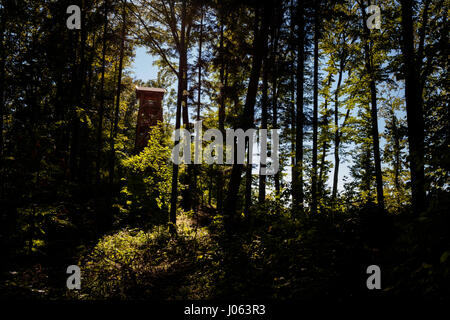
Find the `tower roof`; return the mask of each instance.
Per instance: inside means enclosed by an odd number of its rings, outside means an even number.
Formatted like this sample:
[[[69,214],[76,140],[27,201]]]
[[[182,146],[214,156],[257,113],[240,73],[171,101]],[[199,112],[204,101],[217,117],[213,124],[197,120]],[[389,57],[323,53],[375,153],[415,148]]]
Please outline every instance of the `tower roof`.
[[[166,90],[161,88],[145,87],[136,87],[136,91],[139,92],[139,91],[150,92],[165,93],[166,91]]]

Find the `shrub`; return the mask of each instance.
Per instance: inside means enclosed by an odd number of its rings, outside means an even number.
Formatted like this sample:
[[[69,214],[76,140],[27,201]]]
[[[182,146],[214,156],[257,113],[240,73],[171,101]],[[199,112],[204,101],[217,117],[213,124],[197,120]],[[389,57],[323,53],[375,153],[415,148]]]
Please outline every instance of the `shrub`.
[[[121,191],[121,197],[120,202],[115,206],[119,207],[121,213],[128,214],[128,222],[133,223],[145,221],[152,224],[166,221],[169,205],[171,186],[172,168],[169,163],[171,155],[169,137],[167,127],[159,124],[151,129],[150,136],[147,147],[137,155],[131,156],[123,160],[122,164],[125,169],[125,176],[122,180],[124,184]]]

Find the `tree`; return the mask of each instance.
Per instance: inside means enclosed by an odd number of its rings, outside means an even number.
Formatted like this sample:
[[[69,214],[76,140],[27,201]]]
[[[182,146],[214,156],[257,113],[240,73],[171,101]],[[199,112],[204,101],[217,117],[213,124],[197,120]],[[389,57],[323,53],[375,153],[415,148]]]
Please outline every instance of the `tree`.
[[[401,0],[402,20],[401,19],[402,30],[402,47],[405,78],[405,91],[406,109],[408,125],[409,159],[411,175],[412,202],[416,214],[422,210],[425,206],[425,187],[424,164],[424,129],[423,106],[423,86],[421,86],[419,78],[421,72],[419,64],[421,59],[423,47],[423,35],[420,36],[420,51],[416,53],[414,46],[413,11],[413,1],[409,0]],[[425,32],[425,28],[427,23],[426,18],[427,8],[424,12],[424,19],[421,33]],[[426,6],[428,6],[429,1],[426,1]]]
[[[329,90],[330,85],[333,80],[334,75],[337,75],[337,80],[334,91],[333,131],[334,149],[334,167],[331,199],[334,207],[336,203],[339,177],[341,144],[343,139],[343,134],[348,122],[352,105],[348,106],[342,124],[339,123],[341,117],[340,100],[346,92],[342,87],[342,82],[344,77],[348,70],[348,64],[351,47],[355,40],[351,38],[349,30],[350,22],[345,5],[336,5],[334,19],[330,19],[325,25],[324,34],[322,44],[324,52],[329,55],[328,63],[328,82],[327,89]],[[328,97],[326,97],[326,104],[328,101]],[[327,116],[327,112],[325,109],[325,116]],[[323,152],[326,151],[324,146]]]
[[[5,62],[6,58],[5,49],[5,38],[6,20],[7,14],[5,6],[2,6],[1,10],[0,33],[0,161],[3,161],[3,118],[5,105],[4,101],[5,81]]]
[[[114,122],[110,137],[110,153],[111,151],[110,160],[109,181],[112,185],[114,181],[115,159],[115,140],[117,136],[118,132],[119,114],[120,108],[122,79],[123,65],[124,55],[125,51],[126,33],[126,0],[123,0],[122,9],[122,24],[120,36],[120,48],[119,59],[118,72],[117,85],[116,102],[114,114]]]
[[[293,207],[303,213],[304,192],[303,189],[303,125],[304,120],[303,105],[303,100],[304,90],[303,86],[304,82],[304,62],[305,58],[304,53],[304,42],[305,38],[304,31],[305,27],[304,20],[304,11],[303,2],[299,1],[297,9],[298,23],[297,46],[296,90],[296,110],[295,133],[296,131],[295,140],[295,164],[293,172],[293,179],[292,177],[293,184],[292,189]]]
[[[384,209],[383,180],[382,182],[381,162],[379,142],[377,99],[376,76],[376,65],[374,65],[374,60],[371,45],[370,33],[366,23],[367,18],[363,1],[359,3],[363,20],[363,39],[364,45],[365,67],[370,78],[369,82],[370,92],[371,114],[374,158],[375,164],[375,171],[377,191],[377,202],[380,209]]]
[[[319,81],[319,71],[318,73],[319,65],[319,52],[320,24],[319,20],[321,16],[320,10],[321,10],[321,2],[315,2],[314,13],[314,68],[313,75],[314,79],[313,90],[313,118],[312,122],[313,130],[313,135],[312,162],[312,171],[311,194],[312,201],[311,204],[311,212],[316,215],[317,211],[317,177],[318,169],[317,165],[318,143],[318,93],[319,89],[318,85]]]
[[[260,129],[267,129],[268,115],[268,74],[269,70],[268,59],[267,54],[263,59],[262,95],[261,100],[261,124]],[[263,203],[265,201],[266,193],[266,176],[261,173],[263,169],[266,165],[261,163],[260,165],[259,186],[259,203]]]
[[[185,128],[190,129],[187,99],[187,88],[188,84],[187,69],[188,65],[187,56],[188,50],[191,44],[191,32],[194,15],[198,7],[191,3],[187,4],[187,0],[183,0],[179,4],[175,1],[162,2],[154,1],[150,4],[144,0],[139,9],[135,4],[134,13],[139,20],[142,26],[142,31],[148,46],[153,52],[159,55],[167,67],[171,69],[178,78],[177,101],[175,128],[177,131],[181,126],[181,113]],[[174,163],[172,170],[172,184],[171,207],[169,217],[171,232],[176,232],[176,213],[178,193],[178,181],[179,165]],[[178,70],[176,70],[170,59],[173,49],[178,55]],[[188,209],[192,205],[190,192],[185,193],[186,206]],[[170,41],[164,42],[159,40],[171,36]],[[190,174],[188,174],[187,185],[191,184]],[[179,142],[179,135],[174,141]],[[149,25],[149,21],[154,23],[156,25]],[[166,43],[166,47],[161,46]]]
[[[97,132],[97,150],[96,173],[96,182],[98,183],[100,180],[100,175],[102,156],[102,150],[103,121],[105,106],[105,70],[107,43],[106,39],[107,35],[108,19],[108,0],[104,0],[104,20],[102,42],[102,49],[101,72],[100,99],[99,114]],[[78,124],[78,120],[75,118],[74,129],[74,134],[73,132],[74,139],[77,139]],[[72,148],[75,150],[77,149],[74,145]],[[75,155],[73,158],[73,162],[75,162]],[[77,140],[74,140],[75,145]]]
[[[406,133],[406,121],[396,115],[399,111],[404,112],[404,101],[397,97],[387,96],[384,106],[381,108],[382,116],[386,119],[385,124],[385,132],[384,137],[386,141],[383,154],[383,161],[390,164],[385,170],[384,175],[384,179],[387,185],[386,207],[390,211],[394,212],[398,210],[407,203],[410,196],[407,192],[405,181],[410,178],[405,161]]]
[[[271,1],[264,1],[261,9],[259,6],[255,8],[255,28],[253,44],[253,51],[251,71],[246,98],[243,112],[239,122],[239,128],[241,128],[245,131],[253,126],[254,116],[254,107],[256,99],[257,90],[262,62],[264,56],[267,48],[267,41],[270,15]],[[243,165],[241,164],[234,163],[232,169],[228,190],[227,201],[225,205],[226,225],[226,230],[231,231],[233,225],[235,225],[236,219],[235,215],[236,209],[236,202],[241,178],[241,174]],[[262,26],[258,27],[260,18]]]

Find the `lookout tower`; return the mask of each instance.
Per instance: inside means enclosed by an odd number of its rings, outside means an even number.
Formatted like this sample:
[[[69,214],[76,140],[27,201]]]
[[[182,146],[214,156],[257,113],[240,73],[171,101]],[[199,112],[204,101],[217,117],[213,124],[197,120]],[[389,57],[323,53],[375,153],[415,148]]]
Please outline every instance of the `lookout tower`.
[[[150,127],[156,125],[158,121],[163,121],[162,102],[163,97],[166,90],[160,88],[140,87],[136,87],[136,94],[139,101],[139,110],[137,120],[136,136],[135,145],[135,150],[139,152],[145,147],[148,141]]]

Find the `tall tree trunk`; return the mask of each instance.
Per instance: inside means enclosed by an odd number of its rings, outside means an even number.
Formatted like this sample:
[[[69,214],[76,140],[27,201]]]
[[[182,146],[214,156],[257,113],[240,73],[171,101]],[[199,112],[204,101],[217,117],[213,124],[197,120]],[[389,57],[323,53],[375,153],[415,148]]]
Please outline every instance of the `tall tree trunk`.
[[[392,133],[394,141],[394,147],[393,145],[394,153],[393,159],[394,173],[394,183],[395,189],[397,194],[400,194],[401,190],[400,179],[400,173],[402,169],[401,156],[400,140],[400,136],[396,117],[393,109],[391,114],[392,120]],[[400,207],[402,202],[401,197],[396,197],[397,206]]]
[[[393,109],[391,114],[392,128],[392,133],[394,141],[394,147],[393,145],[394,153],[393,159],[394,161],[394,184],[397,192],[399,192],[400,186],[400,182],[399,180],[401,167],[400,148],[400,139],[398,130],[396,117]]]
[[[80,133],[80,122],[79,117],[75,108],[78,103],[78,85],[79,81],[78,76],[79,71],[78,66],[78,58],[77,53],[79,38],[79,32],[75,32],[70,35],[71,42],[73,45],[73,51],[71,77],[71,82],[72,84],[69,101],[72,111],[71,127],[70,156],[70,176],[73,181],[78,177],[78,167],[79,153],[80,145],[79,147]]]
[[[219,129],[222,133],[222,137],[225,137],[224,120],[225,122],[225,70],[224,47],[224,24],[221,18],[220,25],[220,43],[219,47],[220,63],[220,79],[221,83],[218,116],[219,125]],[[221,166],[218,166],[217,185],[217,211],[221,212],[223,205],[223,172]]]
[[[425,190],[424,159],[424,127],[423,104],[422,91],[420,86],[418,69],[416,67],[416,57],[414,47],[413,14],[413,1],[409,0],[401,0],[402,22],[401,20],[402,30],[402,47],[404,63],[405,77],[405,94],[408,131],[409,156],[411,179],[412,202],[414,211],[417,215],[425,206],[426,195]]]
[[[86,41],[87,39],[86,28],[82,28],[79,32],[80,32],[80,60],[78,76],[77,83],[77,94],[76,92],[77,100],[77,105],[83,108],[86,108],[86,98],[83,94],[83,90],[86,84]],[[89,164],[90,160],[87,154],[87,146],[88,142],[89,130],[85,123],[80,123],[80,154],[79,167],[77,171],[78,178],[80,182],[85,182],[87,177],[87,168]],[[84,10],[82,10],[81,17],[83,22],[85,18]]]
[[[318,69],[318,58],[319,60],[318,51],[318,42],[320,30],[319,29],[319,5],[320,4],[316,3],[314,23],[314,77],[313,100],[313,134],[312,175],[312,191],[311,189],[312,196],[311,211],[313,214],[317,213],[317,162],[318,128],[318,76],[319,78]]]
[[[2,162],[3,156],[3,120],[5,104],[5,93],[4,95],[5,89],[5,69],[6,51],[4,42],[6,29],[6,20],[7,16],[5,7],[3,6],[1,14],[0,31],[0,163]]]
[[[322,196],[324,195],[325,183],[324,178],[325,164],[326,160],[326,156],[328,148],[327,140],[328,130],[328,97],[325,98],[324,106],[324,110],[325,110],[323,118],[323,128],[324,134],[323,132],[324,139],[322,145],[322,151],[320,163],[320,169],[319,174],[318,185],[320,186],[319,195]],[[330,76],[328,82],[327,87],[329,87],[331,83],[331,79],[334,77]]]
[[[180,34],[179,60],[178,81],[177,106],[176,113],[175,130],[180,129],[181,123],[181,115],[182,105],[184,102],[184,94],[185,83],[184,85],[186,74],[185,70],[186,64],[186,57],[184,53],[186,51],[185,44],[186,14],[186,0],[183,0],[182,7],[181,27]],[[171,234],[175,234],[177,230],[176,225],[177,197],[178,199],[178,181],[179,165],[174,163],[173,162],[172,169],[171,198],[170,202],[169,223],[169,229]],[[178,143],[180,137],[176,137],[175,143]]]
[[[377,104],[376,89],[375,80],[372,78],[370,85],[371,97],[371,115],[372,129],[373,143],[375,166],[376,184],[377,196],[377,202],[380,209],[384,209],[384,202],[383,187],[381,165],[381,160],[379,146],[378,118],[377,113]]]
[[[282,2],[279,0],[276,3],[276,23],[273,29],[273,36],[272,55],[271,53],[273,70],[272,75],[272,125],[273,129],[277,129],[278,125],[278,75],[278,63],[277,59],[278,53],[278,47],[279,37],[282,20],[282,16],[283,12],[282,7]],[[280,209],[280,205],[278,199],[280,199],[281,194],[280,181],[280,170],[274,176],[274,183],[276,200],[276,212],[279,213]]]
[[[394,189],[397,194],[400,192],[400,183],[401,161],[401,156],[400,139],[399,130],[397,122],[397,119],[395,115],[395,109],[392,104],[388,116],[391,122],[390,127],[389,135],[393,138],[392,153],[392,161],[391,161],[393,169],[394,175],[393,181],[394,185]],[[398,197],[396,197],[395,201],[398,207],[401,205],[401,199]]]
[[[1,12],[0,33],[0,181],[1,179],[0,186],[0,198],[4,199],[5,191],[7,188],[6,183],[7,183],[3,168],[5,167],[3,163],[4,156],[3,139],[3,130],[4,126],[3,117],[5,113],[5,76],[6,72],[5,68],[6,52],[5,34],[6,30],[6,20],[7,18],[6,9],[4,5]]]
[[[203,12],[203,8],[202,6],[201,11],[200,30],[199,39],[198,60],[198,86],[197,107],[197,121],[201,120],[200,119],[201,105],[201,88],[202,58],[202,54],[203,34],[203,18],[204,14]]]
[[[254,108],[260,75],[262,61],[267,49],[267,35],[270,16],[269,3],[271,1],[264,0],[261,29],[255,28],[255,34],[253,42],[253,55],[251,72],[248,87],[246,99],[244,107],[244,111],[240,119],[240,127],[245,131],[254,126]],[[225,227],[228,233],[232,230],[233,225],[237,222],[235,217],[238,192],[241,181],[242,164],[234,163],[231,174],[230,181],[228,187],[228,194],[227,201],[225,205]],[[258,8],[255,20],[258,21],[260,14]]]
[[[96,168],[96,173],[95,171],[96,179],[97,184],[100,180],[100,172],[102,157],[101,153],[102,145],[103,118],[104,114],[105,90],[104,91],[105,73],[105,67],[106,45],[106,37],[108,21],[108,4],[107,0],[104,0],[104,23],[103,30],[102,51],[101,74],[100,97],[100,103],[98,124],[97,133],[97,145]]]
[[[295,156],[296,150],[295,146],[296,128],[296,110],[295,95],[296,91],[295,80],[295,75],[293,71],[290,74],[290,88],[289,88],[291,100],[289,113],[290,117],[290,126],[291,130],[290,134],[291,150],[291,185],[292,207],[292,213],[295,213],[296,208],[295,204],[296,194],[296,160]],[[290,2],[290,40],[291,46],[290,44],[289,48],[292,53],[292,56],[296,56],[295,55],[297,44],[294,40],[295,38],[295,18],[294,1],[292,0]],[[290,66],[291,70],[295,70],[295,58],[293,57],[290,62]]]
[[[275,78],[273,81],[273,88],[272,109],[272,125],[274,130],[277,130],[278,124],[278,105],[277,107],[278,99],[278,94],[277,81]],[[280,170],[274,174],[274,181],[275,195],[277,199],[279,199],[281,195],[281,189],[280,182],[281,178]],[[277,212],[279,208],[278,202],[277,200]]]
[[[338,77],[338,81],[336,87],[335,92],[334,123],[335,127],[334,144],[334,159],[335,157],[334,166],[334,170],[332,192],[333,205],[337,196],[338,180],[340,161],[339,151],[340,145],[340,141],[339,118],[339,96],[341,84],[344,65],[344,56],[342,56],[340,60]]]
[[[201,76],[202,70],[202,55],[203,33],[203,20],[204,16],[203,7],[201,7],[201,12],[200,29],[199,38],[198,61],[198,81],[197,104],[197,113],[196,117],[197,121],[200,121],[201,107],[201,90],[202,86],[201,82],[202,80]],[[196,213],[198,209],[199,199],[199,188],[197,178],[199,170],[200,172],[201,166],[194,163],[194,171],[193,176],[194,180],[193,184],[194,188],[193,192],[194,196],[193,199],[193,205]]]
[[[97,45],[97,42],[98,38],[96,38],[96,34],[94,33],[92,40],[92,44],[90,52],[89,53],[87,66],[88,65],[86,84],[85,87],[84,94],[86,98],[86,105],[91,105],[93,96],[92,95],[92,86],[91,84],[93,79],[94,67],[93,67],[96,54],[96,50],[95,49]]]
[[[250,163],[252,156],[252,154],[250,154],[250,146],[248,142],[247,145],[247,163],[245,169],[245,174],[246,178],[245,183],[246,183],[245,188],[245,202],[244,213],[247,218],[249,217],[251,211],[252,201],[252,164]]]
[[[118,132],[118,128],[120,107],[120,103],[122,80],[122,73],[123,65],[124,51],[126,31],[126,1],[124,1],[122,9],[122,25],[121,36],[120,51],[118,71],[116,101],[114,116],[114,123],[112,132],[110,138],[110,153],[111,151],[110,159],[109,182],[112,185],[114,181],[115,161],[115,143],[114,141],[117,136]]]
[[[182,105],[182,117],[184,128],[190,131],[194,128],[190,124],[189,116],[188,99],[188,74],[187,76],[188,68],[188,50],[189,34],[191,26],[188,21],[187,6],[186,0],[182,0],[182,13],[181,17],[182,21],[181,39],[182,45],[180,48],[180,55],[182,58],[181,62],[183,73]],[[192,165],[188,165],[186,169],[185,182],[188,187],[183,191],[183,209],[187,211],[192,209],[193,205],[193,196],[195,193],[195,187],[193,186],[194,180],[194,170]]]
[[[379,146],[378,115],[377,117],[377,96],[376,82],[370,43],[370,32],[365,22],[366,20],[366,15],[364,5],[361,3],[360,7],[362,12],[363,21],[364,39],[365,63],[365,67],[370,79],[369,88],[370,86],[371,106],[371,124],[373,143],[373,147],[375,167],[377,198],[377,202],[380,209],[384,209],[384,202],[383,187],[381,165],[381,160]]]
[[[327,146],[326,136],[322,144],[322,153],[321,155],[318,182],[319,187],[318,190],[319,196],[323,196],[324,190],[324,186],[325,182],[323,180],[324,170],[325,166],[326,156],[328,145]],[[324,106],[325,112],[325,116],[324,114],[323,121],[324,126],[325,128],[328,124],[328,117],[327,112],[328,104],[328,100],[326,97]]]
[[[268,102],[268,60],[266,55],[263,64],[263,80],[262,87],[261,110],[261,129],[267,129],[267,124]],[[260,163],[259,186],[259,197],[258,199],[261,204],[265,201],[266,193],[266,176],[261,174],[262,170],[267,166],[264,164]]]
[[[295,168],[293,178],[293,208],[303,214],[304,207],[303,206],[304,199],[303,166],[303,141],[304,137],[303,130],[304,115],[303,111],[304,77],[304,13],[303,2],[299,0],[297,16],[299,22],[298,26],[297,43],[297,54],[296,85],[297,98],[296,101],[296,120],[295,127],[296,131],[295,146]]]

